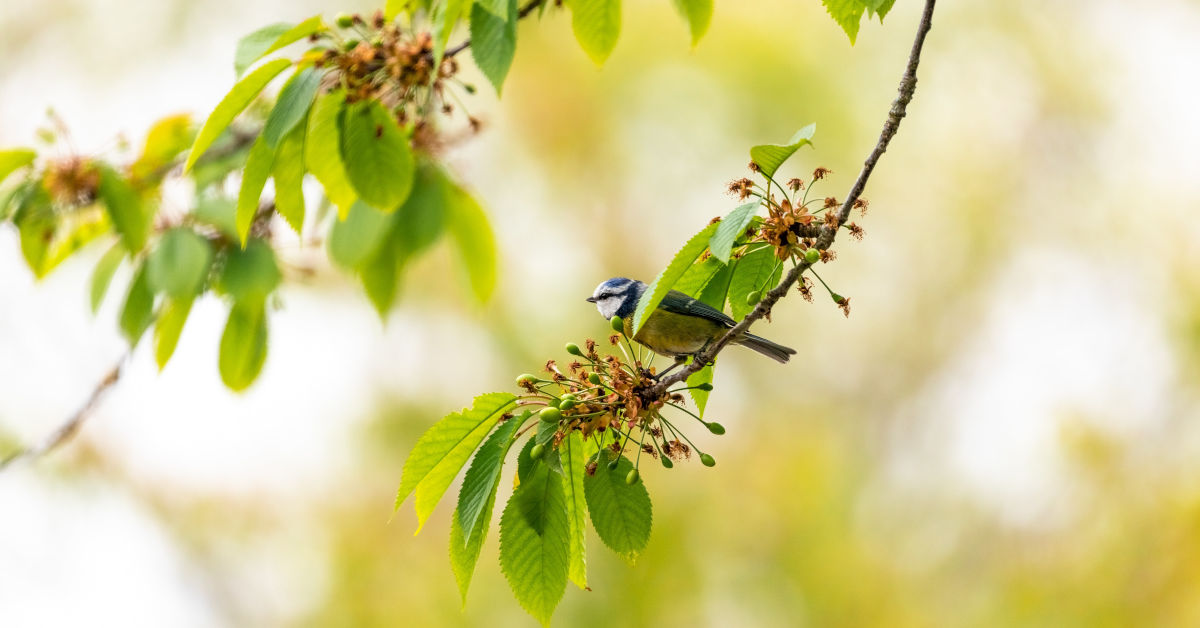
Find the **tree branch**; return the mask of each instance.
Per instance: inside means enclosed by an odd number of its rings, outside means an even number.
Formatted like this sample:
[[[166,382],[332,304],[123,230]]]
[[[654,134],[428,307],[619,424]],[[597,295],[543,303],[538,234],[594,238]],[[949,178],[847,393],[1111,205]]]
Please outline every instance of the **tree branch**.
[[[543,4],[545,0],[532,0],[518,10],[517,19],[522,19],[529,15],[534,10]],[[450,58],[469,48],[472,40],[468,39],[457,45],[448,49],[443,53],[443,58]]]
[[[39,446],[22,448],[12,453],[0,460],[0,472],[11,464],[23,458],[35,459],[49,453],[77,433],[83,423],[92,413],[107,391],[119,382],[122,372],[122,367],[126,360],[123,356],[97,384],[82,406],[63,424],[59,427]]]
[[[837,227],[824,226],[816,244],[817,249],[825,250],[832,244],[840,227],[847,219],[855,202],[859,199],[879,159],[896,133],[915,92],[917,80],[916,73],[925,39],[932,26],[931,22],[936,0],[926,0],[922,15],[908,60],[907,66],[899,84],[897,97],[893,102],[876,145],[865,161],[862,169],[837,213]],[[695,356],[692,362],[682,369],[656,383],[649,391],[650,398],[661,396],[671,386],[683,381],[712,361],[720,351],[748,330],[752,324],[769,315],[774,304],[786,295],[788,291],[813,264],[802,260],[791,269],[781,282],[764,296],[752,312],[709,347]]]

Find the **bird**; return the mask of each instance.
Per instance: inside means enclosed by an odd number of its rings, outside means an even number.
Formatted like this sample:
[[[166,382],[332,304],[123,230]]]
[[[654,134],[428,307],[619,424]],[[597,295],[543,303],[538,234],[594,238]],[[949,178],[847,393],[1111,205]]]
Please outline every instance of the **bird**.
[[[640,281],[622,277],[614,277],[601,283],[586,301],[595,304],[601,315],[610,320],[615,316],[623,318],[625,334],[657,354],[674,358],[677,365],[702,351],[736,324],[735,320],[716,308],[677,290],[669,290],[652,314],[645,320],[635,336],[632,332],[633,317],[639,301],[647,289],[647,285]],[[745,347],[785,364],[797,351],[748,332],[743,332],[731,342]]]

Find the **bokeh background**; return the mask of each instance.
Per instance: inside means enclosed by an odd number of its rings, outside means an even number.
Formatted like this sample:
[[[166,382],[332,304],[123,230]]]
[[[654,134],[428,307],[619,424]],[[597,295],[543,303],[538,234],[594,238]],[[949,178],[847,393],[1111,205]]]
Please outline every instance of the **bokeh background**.
[[[708,411],[729,433],[700,438],[719,463],[645,472],[656,512],[650,548],[632,568],[589,538],[590,593],[570,586],[554,620],[560,626],[1194,626],[1200,623],[1200,130],[1197,118],[1200,4],[1184,0],[941,2],[908,118],[867,188],[866,240],[838,242],[839,261],[821,271],[854,305],[848,320],[830,302],[787,299],[761,333],[800,350],[787,367],[733,349],[722,362]],[[448,503],[417,537],[410,506],[388,523],[403,458],[424,428],[480,391],[510,389],[513,376],[561,355],[564,342],[608,333],[585,296],[609,275],[652,278],[687,236],[736,205],[723,184],[744,174],[749,145],[784,140],[801,125],[817,121],[816,150],[803,149],[783,173],[805,177],[819,164],[835,171],[818,192],[842,197],[877,135],[909,48],[921,2],[900,0],[884,26],[871,22],[852,48],[815,0],[718,1],[711,31],[695,49],[667,0],[626,3],[621,41],[608,64],[597,70],[573,42],[566,12],[522,23],[517,59],[500,102],[485,88],[468,103],[487,128],[447,156],[454,170],[484,202],[497,230],[502,268],[497,296],[484,308],[471,303],[449,251],[437,250],[409,273],[400,306],[382,324],[351,279],[329,268],[285,286],[263,377],[242,396],[222,388],[215,364],[225,306],[211,297],[197,304],[173,362],[158,374],[146,342],[132,356],[123,379],[74,440],[45,459],[0,473],[0,618],[8,626],[404,626],[531,625],[498,570],[494,523],[463,611],[447,561]],[[0,146],[30,143],[49,105],[69,124],[78,151],[110,151],[122,134],[136,145],[152,120],[181,111],[205,115],[233,81],[232,52],[238,37],[266,23],[373,6],[332,1],[53,0],[0,6]],[[15,231],[0,227],[0,431],[8,444],[38,442],[75,409],[125,348],[116,328],[116,297],[93,318],[86,309],[86,280],[101,250],[89,249],[38,283],[22,265]]]

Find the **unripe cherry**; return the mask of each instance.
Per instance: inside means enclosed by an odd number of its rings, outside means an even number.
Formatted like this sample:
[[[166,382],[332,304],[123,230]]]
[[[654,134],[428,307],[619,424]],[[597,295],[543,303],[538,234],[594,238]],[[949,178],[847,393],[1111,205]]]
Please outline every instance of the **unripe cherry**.
[[[700,454],[700,459],[703,464],[708,467],[713,467],[716,463],[714,458],[710,455],[706,453]]]
[[[820,252],[815,248],[810,248],[805,251],[804,257],[806,262],[810,264],[814,264],[820,260]]]
[[[721,435],[725,434],[726,430],[722,425],[716,422],[708,422],[704,424],[712,434]]]
[[[660,459],[663,466],[668,469],[673,468],[673,463],[670,458],[665,455],[663,455]]]
[[[538,414],[541,420],[548,423],[555,423],[561,420],[562,415],[558,408],[550,407],[546,407]]]
[[[541,443],[537,443],[531,448],[530,453],[530,457],[535,460],[541,459],[545,452],[545,446]]]
[[[760,291],[754,291],[747,294],[745,301],[748,306],[754,306],[758,304],[761,299],[762,295]]]
[[[594,385],[598,385],[602,382],[600,375],[597,373],[593,373],[588,376],[588,381]]]
[[[625,478],[626,485],[632,485],[638,482],[639,478],[639,471],[635,468],[629,471]]]
[[[614,316],[609,320],[613,330],[624,334],[625,329],[624,324],[624,319],[618,316]]]
[[[527,373],[519,376],[516,380],[517,385],[521,386],[528,383],[533,383],[539,381],[538,377],[532,374]]]
[[[567,343],[565,347],[566,352],[570,354],[582,357],[584,355],[580,348],[577,344],[573,343]]]

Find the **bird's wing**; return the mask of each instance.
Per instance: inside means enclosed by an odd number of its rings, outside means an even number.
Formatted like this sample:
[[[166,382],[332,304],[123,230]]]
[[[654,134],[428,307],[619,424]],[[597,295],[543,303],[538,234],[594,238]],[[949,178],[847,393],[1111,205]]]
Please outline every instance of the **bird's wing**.
[[[659,307],[670,312],[708,319],[732,328],[736,323],[731,317],[701,301],[676,290],[670,290],[661,301]]]

